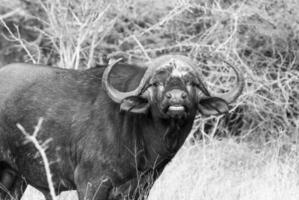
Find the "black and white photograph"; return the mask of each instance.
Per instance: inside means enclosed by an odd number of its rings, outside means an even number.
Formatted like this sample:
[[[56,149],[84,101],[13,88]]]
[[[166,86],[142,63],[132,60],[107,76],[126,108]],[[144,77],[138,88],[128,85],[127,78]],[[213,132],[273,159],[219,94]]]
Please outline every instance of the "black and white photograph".
[[[0,200],[299,200],[299,0],[0,0]]]

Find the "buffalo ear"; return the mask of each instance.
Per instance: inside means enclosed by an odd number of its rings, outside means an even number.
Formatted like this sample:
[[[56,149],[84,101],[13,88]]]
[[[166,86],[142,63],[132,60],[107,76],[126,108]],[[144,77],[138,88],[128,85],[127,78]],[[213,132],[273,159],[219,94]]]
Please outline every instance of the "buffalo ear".
[[[122,100],[120,107],[121,112],[122,111],[125,111],[133,113],[141,114],[145,114],[148,112],[150,105],[147,99],[137,96],[130,96],[132,97],[128,97]]]
[[[203,115],[216,115],[225,113],[229,111],[228,103],[224,100],[220,98],[216,97],[209,97],[207,98],[202,99],[199,101],[198,108],[199,112]]]

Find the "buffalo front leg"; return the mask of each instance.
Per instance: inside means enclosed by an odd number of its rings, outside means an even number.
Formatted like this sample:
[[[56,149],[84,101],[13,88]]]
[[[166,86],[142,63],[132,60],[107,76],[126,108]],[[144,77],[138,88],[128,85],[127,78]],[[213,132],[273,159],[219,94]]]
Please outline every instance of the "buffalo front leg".
[[[75,181],[77,189],[79,200],[107,200],[109,196],[109,194],[113,187],[112,184],[112,180],[108,177],[103,176],[99,176],[98,173],[93,173],[90,171],[81,168],[77,168],[75,171]]]
[[[112,188],[112,185],[111,180],[107,179],[102,179],[100,182],[98,181],[83,182],[80,184],[78,184],[77,188],[79,200],[107,200],[110,192]]]
[[[27,186],[25,179],[24,179],[19,175],[17,171],[13,169],[7,164],[3,162],[0,162],[0,199],[13,199],[17,200],[21,198]]]
[[[22,196],[25,191],[27,184],[25,180],[21,177],[17,176],[12,176],[14,175],[7,173],[9,174],[2,174],[1,177],[1,186],[0,199],[12,199],[17,200],[21,199]]]
[[[11,189],[10,190],[11,193],[14,198],[12,199],[16,200],[21,199],[21,198],[23,195],[26,189],[28,184],[27,184],[26,180],[22,177],[17,177],[15,180],[15,181]]]

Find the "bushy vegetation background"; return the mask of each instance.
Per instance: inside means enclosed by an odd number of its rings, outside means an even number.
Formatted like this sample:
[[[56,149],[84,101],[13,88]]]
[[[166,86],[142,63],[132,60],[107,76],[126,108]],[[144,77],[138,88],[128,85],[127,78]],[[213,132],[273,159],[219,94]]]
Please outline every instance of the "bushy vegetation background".
[[[150,192],[150,199],[178,199],[182,200],[199,199],[299,199],[298,153],[299,111],[299,6],[298,0],[153,0],[34,0],[0,0],[0,65],[20,61],[24,62],[41,63],[65,68],[84,69],[106,63],[109,58],[122,57],[129,62],[142,63],[163,54],[176,53],[187,55],[198,61],[201,70],[209,88],[227,93],[234,81],[230,74],[216,59],[219,55],[240,68],[246,79],[246,84],[243,94],[233,106],[230,115],[196,120],[191,136],[174,160],[170,164]]]

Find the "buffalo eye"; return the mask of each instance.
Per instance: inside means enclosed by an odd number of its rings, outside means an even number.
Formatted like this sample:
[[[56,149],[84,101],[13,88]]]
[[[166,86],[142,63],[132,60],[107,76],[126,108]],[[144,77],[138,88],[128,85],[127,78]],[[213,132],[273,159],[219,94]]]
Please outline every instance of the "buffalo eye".
[[[151,84],[151,85],[155,87],[157,87],[163,84],[157,81],[156,81]]]
[[[151,84],[155,87],[159,86],[159,83],[157,82],[155,82]]]
[[[186,84],[189,86],[196,87],[199,85],[198,83],[194,81],[188,80]]]

